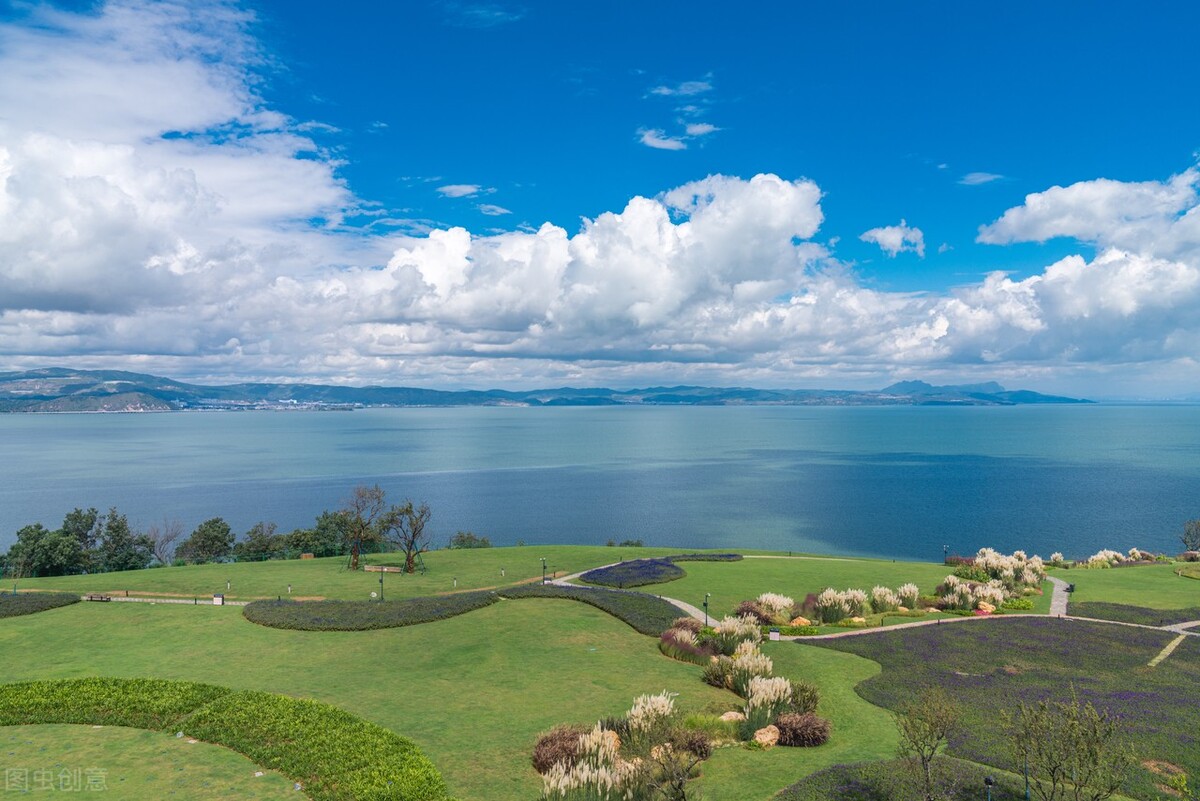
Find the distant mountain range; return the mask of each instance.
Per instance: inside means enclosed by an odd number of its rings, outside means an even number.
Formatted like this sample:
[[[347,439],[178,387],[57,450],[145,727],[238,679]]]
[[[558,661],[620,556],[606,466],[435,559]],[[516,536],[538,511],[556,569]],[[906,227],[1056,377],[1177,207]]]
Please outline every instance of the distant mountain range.
[[[602,388],[563,388],[526,391],[445,391],[405,387],[353,387],[309,384],[253,383],[218,386],[196,385],[139,373],[52,368],[0,374],[0,412],[112,412],[265,409],[348,409],[370,407],[461,406],[749,405],[811,405],[815,406],[902,405],[1000,406],[1026,404],[1074,404],[1092,401],[1047,395],[1027,390],[1008,391],[995,382],[937,387],[921,381],[903,381],[877,391],[831,390],[781,390],[684,386],[621,390]]]

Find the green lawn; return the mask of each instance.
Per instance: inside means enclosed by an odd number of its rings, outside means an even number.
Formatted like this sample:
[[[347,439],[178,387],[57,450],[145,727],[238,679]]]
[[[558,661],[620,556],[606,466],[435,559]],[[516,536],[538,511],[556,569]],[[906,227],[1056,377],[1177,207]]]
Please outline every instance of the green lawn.
[[[869,592],[877,584],[895,588],[907,582],[917,583],[923,593],[930,593],[952,570],[944,565],[933,563],[857,559],[781,557],[777,558],[748,558],[735,562],[680,562],[687,574],[685,578],[641,589],[648,592],[670,596],[701,607],[706,593],[712,593],[709,600],[711,616],[718,618],[732,611],[740,601],[754,598],[764,592],[781,593],[801,602],[808,593],[819,593],[829,585],[838,589],[859,588]]]
[[[4,771],[4,795],[19,794],[20,782],[25,781],[31,794],[64,795],[106,793],[97,797],[119,798],[123,801],[158,801],[165,798],[178,798],[190,801],[222,801],[233,798],[257,801],[278,801],[297,798],[291,781],[275,772],[262,770],[248,759],[228,749],[156,732],[128,728],[62,725],[0,727],[0,766]]]
[[[592,607],[574,601],[510,600],[450,620],[397,629],[362,632],[304,632],[267,629],[247,622],[236,608],[135,604],[81,604],[0,622],[0,681],[103,675],[198,680],[236,688],[256,689],[324,700],[411,738],[445,775],[452,793],[463,801],[527,801],[540,793],[540,782],[528,759],[537,734],[561,722],[587,722],[626,711],[637,695],[668,690],[681,693],[677,703],[684,709],[736,705],[739,699],[701,683],[697,666],[668,660],[658,652],[654,639],[637,634],[624,623]]]
[[[1177,609],[1200,606],[1200,582],[1175,574],[1181,565],[1158,564],[1123,568],[1055,570],[1052,575],[1077,586],[1070,599],[1071,603],[1096,601],[1159,609]]]
[[[320,597],[336,599],[366,599],[379,590],[379,573],[353,572],[346,569],[347,557],[306,560],[292,560],[171,567],[106,574],[30,579],[20,581],[21,589],[56,589],[84,594],[88,592],[173,594],[188,597],[225,593],[231,599],[287,597],[290,583],[293,597]],[[547,558],[547,570],[571,573],[629,558],[677,553],[679,549],[655,548],[621,548],[598,546],[526,546],[516,547],[431,551],[423,556],[429,572],[412,574],[388,573],[384,576],[384,597],[410,597],[504,585],[541,578],[541,557]],[[402,564],[402,554],[378,554],[365,557],[369,564]]]

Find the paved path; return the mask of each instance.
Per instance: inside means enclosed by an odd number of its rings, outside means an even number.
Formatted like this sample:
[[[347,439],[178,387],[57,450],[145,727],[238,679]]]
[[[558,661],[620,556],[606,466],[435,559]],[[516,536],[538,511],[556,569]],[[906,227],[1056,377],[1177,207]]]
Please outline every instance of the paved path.
[[[1186,638],[1186,634],[1180,634],[1177,638],[1168,643],[1155,657],[1150,660],[1147,667],[1154,668],[1161,662],[1172,654],[1179,644],[1183,642]]]
[[[702,622],[707,620],[705,613],[698,608],[686,602],[665,596],[657,595],[660,599],[672,604],[688,615]],[[593,568],[548,581],[547,583],[560,586],[568,586],[579,587],[580,585],[569,583],[580,578],[583,573],[610,567],[621,563],[614,563]],[[605,587],[587,584],[587,588],[618,592],[640,592],[637,590],[624,590],[617,588]]]
[[[1053,585],[1050,613],[1051,616],[1065,617],[1068,612],[1068,600],[1069,596],[1067,591],[1068,583],[1058,578],[1051,576],[1047,576],[1047,580]]]
[[[194,599],[149,597],[138,597],[110,596],[110,601],[117,602],[129,602],[163,604],[206,605],[214,605],[212,599],[198,597]],[[222,605],[229,606],[246,606],[250,601],[238,601],[226,599]],[[87,596],[82,596],[83,601],[87,602]]]

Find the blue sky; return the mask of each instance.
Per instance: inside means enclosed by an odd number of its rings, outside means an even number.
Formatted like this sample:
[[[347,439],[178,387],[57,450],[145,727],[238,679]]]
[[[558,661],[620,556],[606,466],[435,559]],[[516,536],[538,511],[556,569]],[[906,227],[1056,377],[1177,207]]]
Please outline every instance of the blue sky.
[[[120,3],[0,4],[0,369],[60,364],[141,369],[201,380],[259,378],[458,387],[675,383],[872,387],[902,377],[961,382],[995,378],[1009,385],[1100,396],[1156,397],[1200,394],[1200,214],[1197,201],[1200,104],[1194,103],[1196,6],[1181,2],[1144,9],[1085,3],[803,3],[737,10],[727,3],[638,4],[403,2]]]

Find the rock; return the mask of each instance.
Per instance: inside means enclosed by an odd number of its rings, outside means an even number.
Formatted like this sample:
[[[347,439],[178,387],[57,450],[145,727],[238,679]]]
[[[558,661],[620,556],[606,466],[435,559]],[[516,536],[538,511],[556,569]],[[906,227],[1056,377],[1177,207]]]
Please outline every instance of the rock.
[[[608,730],[604,730],[603,733],[605,739],[610,745],[614,753],[620,750],[619,749],[621,744],[620,736],[614,731]]]
[[[996,606],[987,602],[980,602],[977,607],[977,609],[985,614],[990,614],[996,611]]]
[[[797,616],[790,621],[788,625],[795,626],[808,626],[813,624],[809,619],[802,616]]]
[[[850,617],[850,622],[854,624],[866,624],[866,619],[861,616],[856,616],[851,618]]]
[[[725,721],[730,721],[739,722],[745,720],[745,716],[742,712],[734,711],[728,711],[720,716],[720,720]]]
[[[764,749],[768,749],[777,744],[780,733],[778,728],[774,725],[769,725],[756,731],[753,738],[755,742],[759,743]]]
[[[897,611],[900,612],[906,612],[910,610],[906,607],[902,605],[901,605],[897,607]]]

